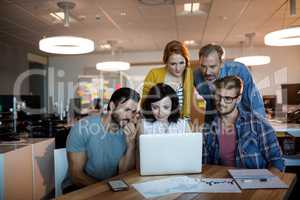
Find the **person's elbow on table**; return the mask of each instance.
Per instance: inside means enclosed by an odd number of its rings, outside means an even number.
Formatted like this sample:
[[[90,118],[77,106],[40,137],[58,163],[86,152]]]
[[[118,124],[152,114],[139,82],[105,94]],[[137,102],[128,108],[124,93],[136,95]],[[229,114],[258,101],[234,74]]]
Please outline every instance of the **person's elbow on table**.
[[[86,186],[97,182],[97,180],[89,176],[84,172],[84,168],[86,161],[86,156],[85,152],[78,152],[74,153],[72,152],[68,152],[69,171],[70,177],[73,184],[80,187]]]
[[[119,174],[125,173],[130,170],[134,169],[136,164],[136,152],[135,145],[131,145],[127,147],[127,150],[125,154],[121,159],[119,162]]]
[[[285,170],[285,164],[283,159],[281,159],[283,158],[271,161],[269,165],[268,164],[268,169],[271,171],[276,173],[277,172],[284,172]]]
[[[134,121],[127,124],[123,130],[125,135],[126,135],[126,139],[127,149],[123,157],[120,159],[119,164],[119,169],[118,173],[121,174],[126,172],[135,168],[136,158],[136,145],[137,141],[136,140],[136,136],[138,135],[139,129],[140,129],[136,118]]]

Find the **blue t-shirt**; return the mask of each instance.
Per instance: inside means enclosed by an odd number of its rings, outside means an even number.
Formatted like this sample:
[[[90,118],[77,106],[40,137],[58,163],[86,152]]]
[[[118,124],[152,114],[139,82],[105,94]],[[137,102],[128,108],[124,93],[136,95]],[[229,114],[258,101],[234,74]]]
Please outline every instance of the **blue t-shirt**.
[[[110,133],[106,132],[104,127],[101,121],[99,116],[91,116],[82,119],[76,124],[72,128],[69,135],[68,135],[66,147],[67,152],[85,152],[87,156],[87,162],[85,166],[85,172],[90,176],[100,181],[117,175],[118,171],[118,165],[120,160],[125,153],[127,148],[125,135],[122,131],[118,131],[114,133]]]
[[[248,68],[243,64],[238,62],[226,61],[223,65],[220,70],[219,77],[221,78],[234,75],[242,79],[244,87],[241,101],[238,106],[241,111],[254,112],[265,118],[265,112],[263,100]],[[194,70],[194,84],[199,94],[203,96],[206,101],[206,107],[205,121],[208,125],[213,121],[215,117],[217,112],[215,106],[213,92],[204,78],[201,73],[200,69]]]

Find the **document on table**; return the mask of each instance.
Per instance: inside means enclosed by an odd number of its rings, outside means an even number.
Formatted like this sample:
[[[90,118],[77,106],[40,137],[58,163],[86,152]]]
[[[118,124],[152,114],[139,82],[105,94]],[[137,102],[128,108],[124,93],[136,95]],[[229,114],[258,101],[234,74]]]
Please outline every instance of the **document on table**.
[[[208,178],[195,178],[184,176],[177,176],[179,177],[174,177],[140,183],[133,184],[132,186],[146,198],[153,198],[162,196],[175,193],[183,193],[192,192],[199,193],[197,192],[214,193],[218,192],[227,193],[237,193],[241,192],[239,188],[236,184],[233,179],[229,178],[220,178],[216,179]]]
[[[231,169],[229,170],[228,170],[231,175],[235,180],[242,190],[243,189],[252,189],[267,188],[271,188],[275,189],[276,188],[281,189],[288,188],[288,185],[283,182],[276,176],[272,174],[269,170],[265,169]]]

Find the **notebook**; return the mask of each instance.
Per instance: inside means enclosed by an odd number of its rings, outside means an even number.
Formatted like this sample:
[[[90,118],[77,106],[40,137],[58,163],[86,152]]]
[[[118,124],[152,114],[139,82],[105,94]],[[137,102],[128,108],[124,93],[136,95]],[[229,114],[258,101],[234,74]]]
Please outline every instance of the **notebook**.
[[[288,185],[281,181],[280,178],[272,174],[269,170],[265,169],[231,169],[229,170],[228,170],[231,176],[235,179],[236,183],[240,186],[241,189],[260,189],[266,188],[264,189],[270,188],[274,189],[276,188],[281,189],[288,188]]]

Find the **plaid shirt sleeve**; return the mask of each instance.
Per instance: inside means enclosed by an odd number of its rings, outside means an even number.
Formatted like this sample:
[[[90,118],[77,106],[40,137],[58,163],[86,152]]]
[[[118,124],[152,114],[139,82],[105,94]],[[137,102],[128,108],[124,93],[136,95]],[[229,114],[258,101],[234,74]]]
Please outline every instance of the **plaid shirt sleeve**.
[[[203,132],[203,142],[202,157],[202,163],[205,164],[209,164],[209,155],[208,151],[209,141],[209,134],[210,132],[209,125],[205,125],[202,132]]]
[[[216,153],[218,150],[218,144],[216,140],[217,140],[217,134],[216,130],[217,120],[214,120],[211,125],[205,125],[203,131],[203,143],[202,162],[205,164],[217,164],[218,162],[218,157],[216,154]]]
[[[266,119],[262,119],[261,128],[261,134],[259,134],[259,137],[261,149],[263,155],[267,161],[268,163],[277,168],[281,171],[284,171],[285,167],[284,161],[282,157],[282,152],[277,139],[276,134],[274,130],[270,124]]]

